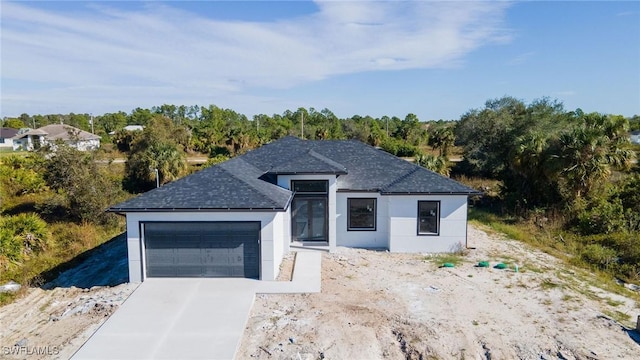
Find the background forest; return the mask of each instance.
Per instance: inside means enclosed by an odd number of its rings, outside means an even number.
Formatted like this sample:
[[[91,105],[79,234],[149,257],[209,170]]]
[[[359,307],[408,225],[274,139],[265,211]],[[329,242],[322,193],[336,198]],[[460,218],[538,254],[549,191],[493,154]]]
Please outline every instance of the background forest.
[[[0,153],[0,282],[9,280],[37,284],[47,280],[78,255],[123,231],[123,218],[103,212],[110,205],[156,186],[156,168],[160,184],[175,180],[203,166],[210,166],[287,135],[315,139],[356,139],[455,179],[482,191],[485,196],[472,199],[471,218],[489,225],[519,240],[526,241],[575,263],[627,281],[640,282],[640,171],[636,160],[640,146],[629,143],[629,131],[640,129],[640,116],[631,117],[566,110],[561,102],[544,97],[529,103],[507,96],[487,101],[483,108],[470,110],[455,121],[422,121],[412,113],[403,118],[359,116],[339,118],[327,109],[301,108],[271,115],[259,114],[250,119],[230,109],[208,106],[163,105],[149,109],[135,108],[131,113],[31,115],[3,119],[3,127],[34,128],[61,122],[102,136],[101,150],[87,153],[61,146],[54,152],[47,148],[31,153]],[[143,125],[144,131],[124,131],[126,125]],[[190,165],[189,159],[207,159],[205,164]]]

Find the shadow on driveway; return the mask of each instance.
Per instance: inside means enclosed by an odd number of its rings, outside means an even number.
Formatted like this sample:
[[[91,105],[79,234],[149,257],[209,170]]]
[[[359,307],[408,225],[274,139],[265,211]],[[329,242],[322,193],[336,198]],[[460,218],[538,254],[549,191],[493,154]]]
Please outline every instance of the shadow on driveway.
[[[640,345],[640,332],[630,329],[624,329],[628,336],[633,340],[639,345]]]
[[[123,233],[98,246],[79,255],[73,259],[54,268],[40,274],[40,278],[47,282],[40,287],[46,290],[58,287],[66,287],[89,288],[96,286],[115,286],[129,281],[128,276],[128,263],[126,239],[126,233]]]

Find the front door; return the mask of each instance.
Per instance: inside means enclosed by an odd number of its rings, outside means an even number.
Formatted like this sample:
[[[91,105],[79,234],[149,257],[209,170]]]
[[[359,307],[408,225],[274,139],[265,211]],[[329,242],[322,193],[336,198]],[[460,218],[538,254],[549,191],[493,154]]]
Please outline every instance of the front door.
[[[293,211],[292,215],[293,237],[293,241],[327,241],[327,198],[302,197],[298,197],[293,199]]]
[[[296,180],[292,182],[292,188],[295,193],[292,205],[292,240],[303,242],[313,241],[320,242],[328,242],[328,182],[325,180]]]

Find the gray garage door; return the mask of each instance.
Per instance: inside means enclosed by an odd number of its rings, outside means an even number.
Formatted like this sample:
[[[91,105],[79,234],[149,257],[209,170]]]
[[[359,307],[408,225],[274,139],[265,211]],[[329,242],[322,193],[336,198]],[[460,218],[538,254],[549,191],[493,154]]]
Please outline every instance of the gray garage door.
[[[146,266],[146,277],[239,277],[258,278],[260,258],[259,247],[260,222],[157,222],[159,223],[144,223]]]

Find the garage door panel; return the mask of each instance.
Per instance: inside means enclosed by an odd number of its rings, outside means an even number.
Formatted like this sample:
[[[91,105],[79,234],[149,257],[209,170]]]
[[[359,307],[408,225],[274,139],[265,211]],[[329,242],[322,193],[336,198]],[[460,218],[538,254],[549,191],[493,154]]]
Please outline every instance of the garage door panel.
[[[165,223],[145,223],[146,267],[148,277],[244,277],[259,278],[259,235],[261,226],[259,222],[216,222],[200,223],[178,222],[169,222]]]

